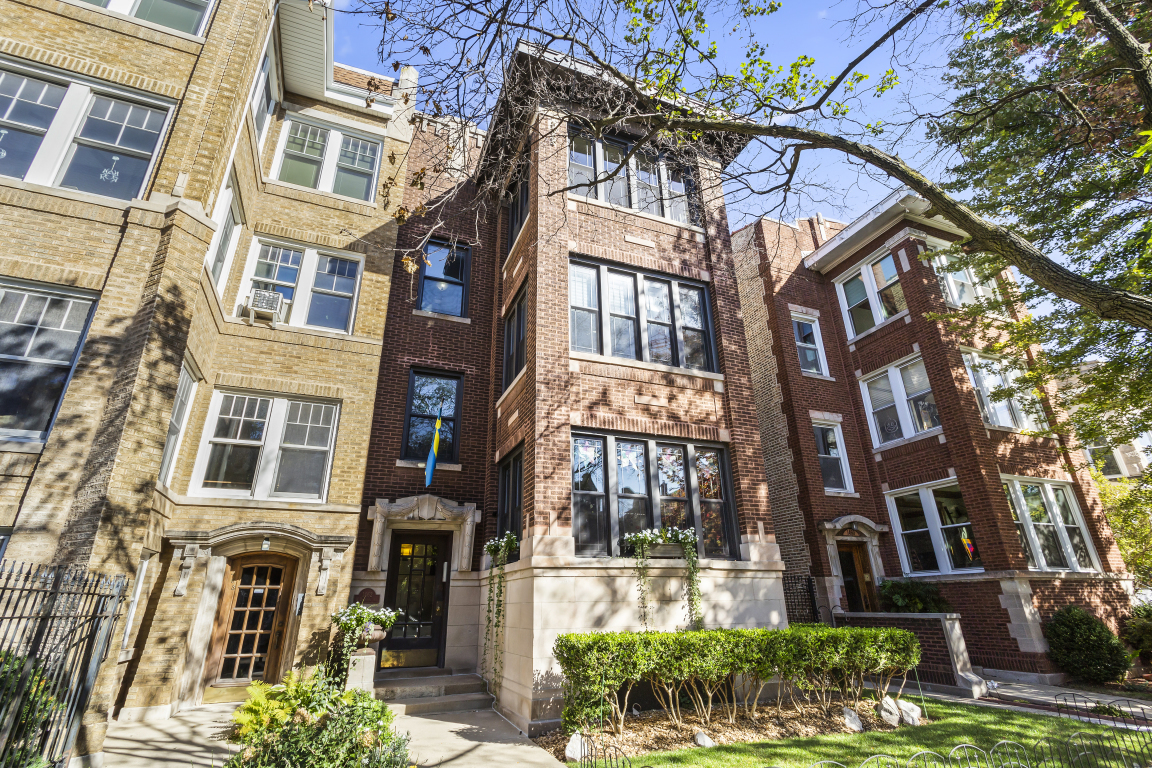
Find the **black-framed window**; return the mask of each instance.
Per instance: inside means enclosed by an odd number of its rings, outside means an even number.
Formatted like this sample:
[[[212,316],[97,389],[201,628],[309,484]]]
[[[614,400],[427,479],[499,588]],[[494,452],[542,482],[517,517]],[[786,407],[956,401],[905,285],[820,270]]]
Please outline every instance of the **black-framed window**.
[[[442,314],[463,317],[467,316],[468,283],[469,275],[469,248],[438,242],[429,242],[424,249],[424,259],[421,265],[421,274],[419,304],[421,310]]]
[[[504,324],[504,351],[503,388],[507,388],[523,368],[525,364],[526,344],[526,295],[522,292],[513,303],[506,316]]]
[[[502,537],[510,531],[518,541],[522,540],[523,474],[523,453],[518,451],[501,462],[499,470],[499,497],[497,517],[497,536]],[[509,556],[510,561],[518,560],[518,551]]]
[[[572,351],[631,359],[705,371],[715,371],[708,294],[705,286],[664,276],[577,259],[570,260],[569,286],[570,300],[570,346]],[[607,296],[607,308],[602,308],[601,296]]]
[[[574,434],[572,438],[572,469],[573,477],[572,524],[577,556],[618,556],[623,554],[621,540],[625,535],[650,528],[679,527],[697,531],[699,556],[709,558],[736,558],[735,524],[729,471],[725,449],[714,445],[686,443],[611,434]]]
[[[507,248],[510,251],[526,221],[530,210],[530,167],[526,167],[519,179],[512,187],[510,191],[511,198],[509,214],[509,235]]]
[[[403,459],[422,461],[426,460],[431,446],[437,417],[441,418],[440,440],[437,456],[437,462],[454,463],[458,456],[458,420],[461,407],[462,387],[462,376],[432,371],[411,370],[406,412]]]

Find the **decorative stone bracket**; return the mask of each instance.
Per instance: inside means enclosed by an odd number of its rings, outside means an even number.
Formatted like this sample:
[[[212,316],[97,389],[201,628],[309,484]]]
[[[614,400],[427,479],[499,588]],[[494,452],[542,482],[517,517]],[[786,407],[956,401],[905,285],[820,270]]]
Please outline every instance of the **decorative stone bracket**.
[[[471,571],[471,559],[475,529],[480,519],[480,512],[474,503],[460,505],[455,502],[430,494],[401,498],[394,502],[378,498],[375,505],[368,510],[368,518],[373,521],[368,570],[387,572],[387,562],[392,528],[402,521],[405,527],[423,528],[431,530],[446,529],[459,531],[459,535],[453,543],[458,572]]]
[[[176,559],[181,560],[179,581],[174,591],[174,596],[179,597],[185,596],[189,580],[197,558],[200,557],[207,558],[211,556],[211,549],[194,544],[184,546],[182,552],[177,549]]]

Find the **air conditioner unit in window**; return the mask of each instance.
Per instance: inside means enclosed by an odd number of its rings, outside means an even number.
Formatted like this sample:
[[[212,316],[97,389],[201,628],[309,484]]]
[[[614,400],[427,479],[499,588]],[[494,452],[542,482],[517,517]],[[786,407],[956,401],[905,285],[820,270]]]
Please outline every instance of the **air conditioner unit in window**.
[[[250,325],[257,317],[270,319],[272,328],[276,328],[277,324],[283,321],[284,305],[283,296],[274,290],[253,289],[244,308],[245,319]]]

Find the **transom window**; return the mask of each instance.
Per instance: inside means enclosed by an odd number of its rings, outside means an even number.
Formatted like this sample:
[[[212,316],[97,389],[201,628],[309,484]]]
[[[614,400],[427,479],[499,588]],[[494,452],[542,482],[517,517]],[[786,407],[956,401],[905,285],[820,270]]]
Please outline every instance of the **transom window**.
[[[95,297],[46,288],[0,283],[0,437],[36,440],[46,439],[75,366],[95,301]]]
[[[290,327],[305,327],[349,334],[353,329],[359,287],[363,270],[361,257],[347,254],[337,256],[299,245],[267,241],[253,238],[250,256],[242,283],[250,289],[275,291],[283,297],[282,322]],[[240,311],[247,304],[246,293],[242,293]]]
[[[959,485],[953,483],[909,491],[892,493],[886,496],[893,528],[896,533],[904,574],[929,573],[946,573],[984,568],[963,497]]]
[[[792,314],[793,331],[799,357],[800,365],[802,371],[819,375],[829,375],[819,326],[819,321],[815,318],[796,314]]]
[[[712,349],[706,288],[698,285],[581,261],[571,261],[569,278],[570,308],[570,342],[572,351],[606,355],[706,371],[713,370]],[[608,312],[601,312],[601,286],[607,286]]]
[[[646,150],[635,153],[629,161],[624,162],[632,146],[620,139],[596,139],[574,130],[569,136],[569,186],[573,186],[572,194],[600,200],[616,206],[629,208],[685,224],[699,225],[699,207],[693,204],[697,198],[691,169],[666,155]]]
[[[340,410],[336,403],[315,402],[267,395],[217,391],[213,395],[191,486],[195,495],[258,498],[288,497],[305,500],[323,500],[326,496],[332,453]]]
[[[454,246],[445,243],[429,242],[424,249],[424,258],[421,263],[421,275],[419,305],[422,311],[461,317],[467,316],[467,307],[469,264],[469,251],[466,247]]]
[[[1070,485],[1026,478],[1004,478],[1004,488],[1025,556],[1030,568],[1045,570],[1098,571],[1099,566],[1083,526],[1083,520]]]
[[[203,31],[211,4],[206,0],[84,0],[96,6],[127,15],[165,27],[193,35],[200,35]]]
[[[731,499],[724,451],[717,447],[611,435],[573,435],[572,466],[573,479],[572,522],[577,556],[618,556],[622,554],[622,536],[650,528],[678,528],[695,530],[698,536],[700,556],[710,558],[730,558],[735,556]]]
[[[371,202],[375,195],[375,181],[379,163],[380,145],[378,141],[349,133],[344,129],[334,126],[322,126],[293,119],[286,122],[281,137],[274,174],[278,180],[300,186]]]
[[[852,482],[846,452],[843,446],[843,438],[840,425],[833,423],[814,423],[813,427],[815,440],[824,488],[831,491],[852,492]]]
[[[0,174],[43,185],[51,185],[126,200],[140,196],[151,170],[154,153],[164,130],[169,110],[157,105],[150,106],[87,83],[62,81],[30,72],[0,69]],[[84,115],[77,123],[77,114]]]
[[[871,414],[871,429],[874,447],[897,440],[906,438],[941,426],[938,413],[923,361],[917,360],[889,368],[878,375],[865,380],[861,384],[865,405]]]
[[[964,352],[965,366],[974,389],[983,419],[986,423],[1011,428],[1031,430],[1042,429],[1045,422],[1038,402],[1035,397],[994,399],[993,393],[999,389],[1008,387],[1015,383],[1019,373],[1009,368],[999,359],[974,352]]]
[[[896,262],[892,254],[886,254],[880,258],[865,265],[836,284],[845,320],[850,336],[855,337],[869,330],[876,325],[908,309],[899,277]]]
[[[457,375],[412,371],[410,377],[403,456],[405,460],[426,461],[432,445],[437,419],[441,421],[437,459],[437,463],[455,463],[458,457],[458,436],[457,427],[462,395],[461,377]]]

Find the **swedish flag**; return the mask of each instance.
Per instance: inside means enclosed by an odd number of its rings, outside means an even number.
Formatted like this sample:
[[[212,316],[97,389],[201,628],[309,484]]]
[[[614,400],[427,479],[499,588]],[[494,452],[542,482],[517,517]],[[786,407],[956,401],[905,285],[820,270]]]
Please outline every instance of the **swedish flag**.
[[[426,462],[426,479],[425,486],[428,487],[431,483],[436,462],[439,442],[439,434],[441,427],[442,406],[438,412],[438,414],[434,429],[434,435],[428,456]]]

